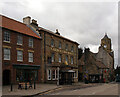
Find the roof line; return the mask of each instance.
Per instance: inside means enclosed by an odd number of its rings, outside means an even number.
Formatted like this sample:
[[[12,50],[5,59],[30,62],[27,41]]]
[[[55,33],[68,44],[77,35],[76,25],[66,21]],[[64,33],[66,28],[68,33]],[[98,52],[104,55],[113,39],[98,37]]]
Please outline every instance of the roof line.
[[[27,25],[23,23],[14,19],[8,17],[4,15],[0,14],[0,16],[7,18],[16,22],[21,23],[21,24],[25,25]]]
[[[58,37],[63,38],[74,43],[78,44],[78,45],[80,44],[76,42],[69,39],[62,36],[58,35],[51,31],[41,27],[38,28],[42,28],[39,30],[42,30],[54,35]]]

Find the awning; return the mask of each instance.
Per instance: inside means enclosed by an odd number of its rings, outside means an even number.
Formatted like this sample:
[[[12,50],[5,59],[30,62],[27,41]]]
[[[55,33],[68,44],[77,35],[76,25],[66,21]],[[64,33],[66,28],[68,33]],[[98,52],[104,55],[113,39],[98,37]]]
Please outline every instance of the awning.
[[[19,69],[39,69],[40,67],[40,65],[35,65],[23,64],[13,64],[13,67]]]
[[[74,73],[76,71],[72,70],[61,70],[61,72],[63,72]]]

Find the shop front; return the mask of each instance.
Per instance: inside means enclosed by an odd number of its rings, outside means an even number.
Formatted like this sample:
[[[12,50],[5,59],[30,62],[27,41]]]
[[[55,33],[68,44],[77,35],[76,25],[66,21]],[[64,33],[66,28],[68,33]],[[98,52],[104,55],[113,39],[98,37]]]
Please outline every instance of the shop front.
[[[16,69],[16,81],[19,82],[27,82],[36,81],[40,81],[39,76],[38,78],[39,75],[40,65],[27,65],[23,64],[25,65],[21,64],[14,64],[13,67],[14,68]]]

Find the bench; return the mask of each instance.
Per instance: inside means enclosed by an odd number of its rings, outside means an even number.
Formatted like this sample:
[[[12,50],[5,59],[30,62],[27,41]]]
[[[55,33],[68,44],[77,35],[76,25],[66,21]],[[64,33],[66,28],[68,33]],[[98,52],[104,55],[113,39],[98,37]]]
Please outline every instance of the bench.
[[[32,88],[32,84],[28,83],[30,82],[24,83],[26,82],[22,82],[18,84],[18,89],[25,89],[25,87],[28,88]]]

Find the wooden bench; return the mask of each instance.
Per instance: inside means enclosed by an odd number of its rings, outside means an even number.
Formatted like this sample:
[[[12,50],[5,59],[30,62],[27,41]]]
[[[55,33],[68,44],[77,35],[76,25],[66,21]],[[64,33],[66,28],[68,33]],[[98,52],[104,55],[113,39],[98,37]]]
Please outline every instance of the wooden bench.
[[[18,84],[18,89],[25,89],[25,87],[28,88],[32,88],[32,84],[28,83],[30,82],[24,83],[26,82],[22,82]]]

